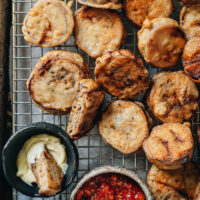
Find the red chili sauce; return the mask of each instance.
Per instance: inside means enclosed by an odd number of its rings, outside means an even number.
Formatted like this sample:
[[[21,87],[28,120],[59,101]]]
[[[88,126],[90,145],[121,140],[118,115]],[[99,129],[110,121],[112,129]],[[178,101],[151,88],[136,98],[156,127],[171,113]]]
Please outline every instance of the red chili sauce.
[[[139,185],[136,183],[131,179],[129,177],[114,173],[108,173],[106,174],[102,174],[92,178],[85,183],[78,191],[76,195],[75,200],[144,200],[146,199],[144,194]]]

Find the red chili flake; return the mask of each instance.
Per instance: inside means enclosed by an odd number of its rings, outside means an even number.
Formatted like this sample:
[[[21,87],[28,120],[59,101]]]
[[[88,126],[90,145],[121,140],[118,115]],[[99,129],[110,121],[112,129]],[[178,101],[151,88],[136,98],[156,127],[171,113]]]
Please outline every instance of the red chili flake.
[[[76,195],[75,200],[144,200],[146,199],[144,194],[138,184],[128,177],[119,174],[113,173],[107,173],[109,174],[105,174],[99,175],[87,181],[79,190]]]

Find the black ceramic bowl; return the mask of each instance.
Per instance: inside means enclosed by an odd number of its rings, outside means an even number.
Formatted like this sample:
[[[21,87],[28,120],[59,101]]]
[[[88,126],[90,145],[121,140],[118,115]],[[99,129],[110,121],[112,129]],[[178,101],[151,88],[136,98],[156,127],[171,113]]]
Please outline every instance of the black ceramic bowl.
[[[78,163],[79,158],[77,149],[75,145],[69,136],[59,127],[55,125],[47,123],[41,123],[35,123],[28,126],[18,131],[9,139],[4,147],[2,154],[2,159],[3,169],[5,176],[7,180],[15,189],[24,194],[33,197],[45,197],[38,194],[39,189],[36,183],[32,186],[31,186],[22,181],[19,177],[16,176],[17,169],[16,162],[18,154],[24,143],[31,137],[38,134],[44,133],[55,136],[55,137],[60,138],[61,142],[65,147],[67,155],[67,162],[68,166],[63,183],[62,188],[60,192],[66,189],[72,182],[77,172],[79,161]]]

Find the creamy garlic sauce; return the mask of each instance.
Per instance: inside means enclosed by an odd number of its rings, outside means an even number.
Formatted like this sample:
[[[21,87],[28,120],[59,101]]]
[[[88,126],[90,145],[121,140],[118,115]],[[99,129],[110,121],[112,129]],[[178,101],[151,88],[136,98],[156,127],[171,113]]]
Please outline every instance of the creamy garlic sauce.
[[[59,165],[63,172],[63,174],[65,174],[67,167],[67,157],[65,149],[63,145],[61,144],[60,139],[50,135],[46,134],[41,134],[32,137],[26,141],[19,153],[17,159],[17,167],[18,171],[17,172],[17,176],[21,178],[22,180],[28,184],[30,184],[34,182],[36,182],[36,180],[31,168],[31,163],[34,163],[36,158],[39,158],[41,153],[46,150],[53,156],[57,163]]]

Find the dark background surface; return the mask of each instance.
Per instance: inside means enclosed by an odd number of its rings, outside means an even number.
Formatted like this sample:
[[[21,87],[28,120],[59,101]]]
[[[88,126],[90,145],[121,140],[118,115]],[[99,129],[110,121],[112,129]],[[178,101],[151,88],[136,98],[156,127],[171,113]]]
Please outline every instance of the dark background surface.
[[[9,137],[11,133],[11,116],[10,97],[9,90],[10,92],[9,77],[9,48],[10,40],[11,16],[11,9],[12,11],[11,1],[7,0],[0,0],[0,150],[2,153],[2,149],[5,143]],[[0,156],[0,199],[3,200],[11,200],[12,198],[12,190],[5,179],[2,170],[1,153]]]

